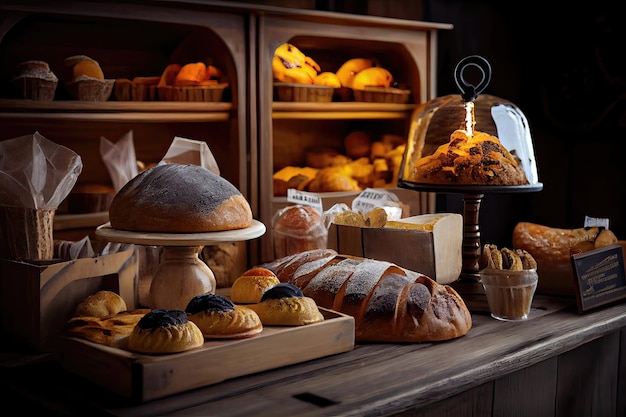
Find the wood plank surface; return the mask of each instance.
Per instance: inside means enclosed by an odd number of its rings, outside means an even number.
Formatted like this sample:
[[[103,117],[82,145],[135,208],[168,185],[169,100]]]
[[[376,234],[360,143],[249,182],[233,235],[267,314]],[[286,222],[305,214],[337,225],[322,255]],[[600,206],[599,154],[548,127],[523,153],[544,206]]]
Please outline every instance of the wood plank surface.
[[[281,368],[231,379],[218,384],[142,404],[131,404],[114,396],[87,391],[76,383],[65,388],[67,397],[80,402],[85,411],[92,411],[111,416],[198,415],[227,416],[267,415],[278,416],[330,416],[411,415],[408,411],[435,406],[440,401],[453,398],[462,399],[475,398],[477,392],[497,380],[503,384],[498,390],[512,393],[521,382],[520,375],[503,382],[501,378],[520,370],[537,379],[544,373],[555,375],[550,368],[558,356],[602,337],[616,333],[626,326],[626,304],[620,304],[579,315],[572,301],[537,295],[528,320],[520,322],[501,322],[483,314],[473,314],[474,325],[468,334],[458,339],[436,343],[392,344],[358,344],[352,351]],[[550,393],[546,392],[542,401],[549,401]],[[299,349],[305,349],[306,344],[300,344]]]

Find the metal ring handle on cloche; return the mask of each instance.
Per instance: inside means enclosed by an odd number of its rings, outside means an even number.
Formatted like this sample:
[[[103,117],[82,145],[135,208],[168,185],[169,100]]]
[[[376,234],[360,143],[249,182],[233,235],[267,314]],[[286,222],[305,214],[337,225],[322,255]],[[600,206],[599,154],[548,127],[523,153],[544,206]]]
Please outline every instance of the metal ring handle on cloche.
[[[454,72],[455,81],[462,93],[461,96],[465,102],[474,101],[477,97],[486,87],[489,83],[491,78],[491,67],[488,61],[484,58],[478,55],[471,55],[461,60],[456,66]],[[476,67],[482,72],[482,80],[475,86],[467,82],[462,74],[471,66]]]

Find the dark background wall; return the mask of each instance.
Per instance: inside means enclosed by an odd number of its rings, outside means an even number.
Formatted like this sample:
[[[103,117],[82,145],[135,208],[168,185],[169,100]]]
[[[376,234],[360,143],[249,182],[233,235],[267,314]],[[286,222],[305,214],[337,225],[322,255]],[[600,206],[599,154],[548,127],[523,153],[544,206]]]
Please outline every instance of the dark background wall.
[[[539,2],[514,4],[510,2],[489,0],[352,0],[284,1],[260,1],[277,5],[446,23],[454,24],[454,30],[439,32],[438,55],[438,96],[459,93],[453,79],[454,66],[465,56],[477,54],[486,58],[492,66],[492,80],[484,92],[513,102],[523,111],[528,120],[534,144],[540,181],[545,185],[542,191],[529,194],[502,195],[486,194],[481,205],[481,236],[483,241],[508,246],[514,225],[520,221],[530,221],[555,227],[568,228],[582,227],[585,216],[609,218],[611,228],[620,239],[626,239],[626,161],[623,154],[626,149],[626,67],[621,64],[626,52],[626,26],[623,22],[619,2],[598,1],[586,2],[583,7],[553,5],[549,7]],[[462,200],[460,195],[447,195],[440,210],[462,211]]]
[[[482,238],[506,244],[517,221],[531,221],[555,227],[571,228],[582,227],[585,216],[609,218],[611,227],[620,239],[626,239],[626,167],[623,160],[626,147],[626,68],[620,63],[626,47],[626,27],[622,22],[618,7],[602,1],[588,2],[581,8],[567,7],[552,11],[529,6],[511,7],[511,3],[490,1],[430,0],[424,4],[424,20],[453,23],[455,30],[441,33],[438,51],[438,95],[454,94],[456,87],[451,76],[455,64],[466,55],[480,54],[490,61],[493,71],[492,81],[485,92],[515,102],[528,118],[535,149],[540,180],[545,185],[542,191],[527,195],[486,195],[481,208]]]
[[[512,230],[517,221],[531,221],[555,227],[569,228],[582,227],[585,216],[609,218],[611,227],[620,239],[626,239],[626,162],[623,157],[626,146],[626,67],[621,64],[626,48],[626,30],[618,4],[602,1],[587,2],[583,7],[538,7],[539,3],[515,6],[503,1],[425,0],[421,3],[421,20],[454,24],[454,30],[439,32],[438,59],[438,95],[458,94],[452,75],[456,63],[466,56],[476,54],[483,56],[491,63],[493,72],[491,83],[484,92],[512,101],[523,111],[528,119],[535,149],[540,180],[544,185],[543,191],[526,195],[486,195],[481,205],[481,236],[484,241],[493,241],[502,245],[509,243]],[[375,2],[369,14],[386,13],[391,17],[401,17],[415,11],[415,1],[389,1],[387,11],[381,11],[379,2]],[[461,196],[449,196],[447,209],[459,211],[462,207]]]

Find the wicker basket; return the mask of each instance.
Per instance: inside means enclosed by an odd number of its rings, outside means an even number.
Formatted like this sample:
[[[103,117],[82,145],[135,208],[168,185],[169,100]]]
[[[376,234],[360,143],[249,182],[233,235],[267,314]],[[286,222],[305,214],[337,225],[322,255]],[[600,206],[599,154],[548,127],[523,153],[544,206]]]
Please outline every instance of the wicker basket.
[[[331,102],[335,88],[328,86],[292,83],[274,83],[279,101],[300,102]]]
[[[409,101],[411,91],[409,90],[395,88],[377,87],[365,87],[365,90],[353,90],[354,97],[355,101],[364,102],[386,103],[405,104]]]
[[[223,83],[209,86],[162,86],[158,88],[158,92],[159,100],[164,101],[191,102],[221,102],[224,91],[228,85],[227,83]]]

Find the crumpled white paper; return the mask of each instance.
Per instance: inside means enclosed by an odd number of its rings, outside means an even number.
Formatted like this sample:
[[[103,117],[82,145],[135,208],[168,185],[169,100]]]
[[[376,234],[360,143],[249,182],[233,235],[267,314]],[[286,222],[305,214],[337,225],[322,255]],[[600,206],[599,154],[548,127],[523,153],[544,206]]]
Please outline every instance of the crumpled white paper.
[[[83,168],[81,157],[70,149],[50,141],[36,131],[35,134],[18,137],[0,142],[0,206],[13,207],[22,207],[36,209],[56,210],[73,188]]]
[[[198,165],[208,169],[216,175],[220,175],[220,171],[217,163],[206,142],[179,137],[175,137],[166,154],[162,159],[161,163],[172,164],[187,164]]]
[[[133,132],[132,130],[123,135],[115,144],[104,137],[100,137],[100,153],[103,161],[109,173],[115,192],[118,192],[127,182],[138,174],[137,160],[134,145]]]

